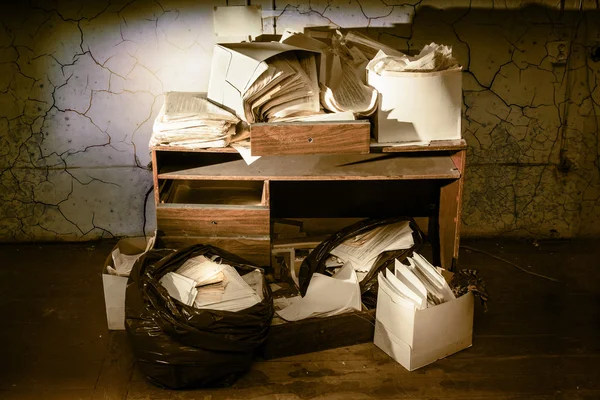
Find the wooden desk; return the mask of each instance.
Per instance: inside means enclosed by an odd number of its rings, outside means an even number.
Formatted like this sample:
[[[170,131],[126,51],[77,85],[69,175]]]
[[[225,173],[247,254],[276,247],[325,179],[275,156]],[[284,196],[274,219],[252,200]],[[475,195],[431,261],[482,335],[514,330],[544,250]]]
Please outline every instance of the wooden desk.
[[[434,142],[429,146],[418,146],[371,148],[372,154],[356,155],[307,155],[265,156],[248,166],[232,148],[191,150],[173,147],[152,147],[155,203],[157,207],[157,226],[166,244],[181,246],[197,243],[213,244],[262,265],[270,263],[271,218],[307,216],[315,213],[321,215],[328,210],[337,216],[349,216],[354,212],[359,212],[361,217],[395,214],[430,217],[429,237],[434,249],[434,263],[446,268],[452,268],[458,256],[461,205],[465,166],[466,144],[464,140]],[[365,200],[371,193],[373,202],[372,208]]]

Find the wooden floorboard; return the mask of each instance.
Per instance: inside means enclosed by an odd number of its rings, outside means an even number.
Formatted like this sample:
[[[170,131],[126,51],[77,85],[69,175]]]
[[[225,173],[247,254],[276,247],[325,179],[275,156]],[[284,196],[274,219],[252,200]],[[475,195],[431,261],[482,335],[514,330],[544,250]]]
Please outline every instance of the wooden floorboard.
[[[370,343],[265,361],[257,360],[250,371],[229,388],[180,391],[165,390],[148,383],[136,367],[125,332],[109,332],[106,328],[100,271],[103,261],[115,242],[71,245],[0,245],[0,292],[1,296],[0,353],[3,365],[0,375],[0,399],[117,399],[121,400],[174,399],[252,399],[256,400],[353,399],[361,400],[382,399],[590,400],[600,398],[600,286],[598,278],[599,241],[577,241],[531,242],[491,239],[462,241],[465,245],[494,254],[534,272],[561,280],[554,282],[530,275],[485,254],[461,249],[458,267],[477,269],[486,281],[490,295],[487,313],[478,303],[475,317],[473,346],[456,354],[413,372],[407,371]]]

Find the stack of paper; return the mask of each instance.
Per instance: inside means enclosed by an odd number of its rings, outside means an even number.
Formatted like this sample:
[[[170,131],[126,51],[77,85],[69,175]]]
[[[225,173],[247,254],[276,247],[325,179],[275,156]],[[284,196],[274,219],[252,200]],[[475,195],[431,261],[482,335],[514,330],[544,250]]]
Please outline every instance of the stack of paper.
[[[372,268],[380,254],[387,251],[407,249],[413,246],[414,242],[408,220],[375,228],[364,234],[354,237],[343,242],[333,249],[330,253],[346,263],[351,263],[359,276],[359,282],[363,279]]]
[[[153,133],[150,144],[154,146],[183,146],[192,148],[199,147],[226,147],[235,132],[235,127],[239,120],[236,116],[207,100],[205,93],[182,92],[167,92],[165,96],[165,102],[159,114],[155,120],[153,128]]]
[[[413,257],[407,259],[410,263],[410,269],[426,287],[428,296],[428,305],[437,305],[455,299],[455,296],[444,278],[437,269],[432,266],[424,257],[417,253],[414,253]]]
[[[350,31],[344,36],[343,40],[346,46],[350,48],[355,47],[363,53],[367,59],[371,60],[375,57],[378,51],[382,50],[388,53],[396,53],[397,51],[390,47],[365,35],[355,31]]]
[[[344,36],[338,32],[332,43],[333,60],[331,64],[330,81],[321,87],[321,101],[325,109],[334,112],[350,111],[359,116],[368,116],[374,113],[377,107],[378,91],[365,84],[365,68],[369,60],[359,48],[346,41]]]
[[[452,69],[459,69],[460,67],[457,61],[452,55],[452,48],[448,46],[432,43],[425,46],[417,56],[409,56],[394,50],[380,50],[367,66],[367,69],[383,76],[387,76],[396,74],[400,72],[431,72]]]
[[[388,269],[379,273],[378,280],[381,289],[394,298],[394,302],[408,309],[421,310],[456,299],[447,283],[442,276],[427,260],[415,252],[413,258],[408,258],[410,266],[407,266],[396,260],[393,272]]]
[[[317,63],[317,53],[281,43],[273,42],[254,42],[246,43],[217,44],[214,49],[208,95],[211,100],[234,112],[238,117],[249,123],[270,121],[281,118],[319,113],[320,108]]]
[[[360,311],[361,307],[361,301],[360,288],[356,274],[353,268],[348,263],[331,277],[317,273],[313,274],[305,296],[288,299],[291,305],[277,312],[280,317],[288,321],[295,321],[307,318],[316,317],[326,317],[340,314],[352,311]]]
[[[242,277],[233,266],[218,263],[204,256],[198,256],[188,260],[175,272],[170,272],[163,277],[160,282],[167,290],[171,296],[184,303],[202,309],[221,310],[235,312],[245,309],[259,303],[262,299],[262,289],[263,275],[259,269],[246,274]]]
[[[195,282],[194,280],[173,272],[169,272],[163,276],[160,280],[161,285],[166,288],[170,296],[187,305],[192,305],[197,294],[197,290],[195,287]]]
[[[265,122],[273,119],[301,115],[309,115],[318,112],[320,108],[318,94],[319,94],[316,59],[314,54],[302,52],[284,52],[267,60],[268,69],[260,75],[256,81],[248,88],[243,97],[245,118],[249,123],[258,122]]]

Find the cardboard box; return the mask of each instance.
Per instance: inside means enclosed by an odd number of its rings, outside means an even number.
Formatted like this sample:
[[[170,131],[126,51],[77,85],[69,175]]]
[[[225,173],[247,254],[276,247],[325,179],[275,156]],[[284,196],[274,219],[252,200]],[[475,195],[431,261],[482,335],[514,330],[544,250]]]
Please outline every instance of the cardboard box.
[[[393,294],[389,293],[380,284],[377,305],[374,344],[407,369],[412,371],[471,346],[472,342],[473,317],[474,309],[474,298],[471,292],[456,299],[433,307],[420,310],[410,310],[396,303]]]
[[[379,105],[374,118],[374,136],[378,143],[386,143],[441,140],[461,139],[462,81],[462,69],[455,69],[446,71],[415,73],[397,73],[392,76],[383,76],[368,70],[367,79],[368,84],[379,91]]]
[[[282,43],[274,42],[246,42],[242,43],[216,44],[214,48],[211,69],[208,91],[208,99],[232,111],[239,117],[244,119],[243,95],[246,91],[268,67],[265,61],[274,56],[289,51],[311,51]],[[319,52],[313,52],[317,57],[317,70],[319,70]]]
[[[142,254],[153,245],[154,238],[135,237],[122,239],[118,242],[107,257],[103,267],[103,275],[102,275],[108,330],[124,330],[125,310],[125,293],[128,277],[113,275],[109,274],[107,269],[109,266],[114,268],[112,253],[117,247],[121,253],[128,255]]]

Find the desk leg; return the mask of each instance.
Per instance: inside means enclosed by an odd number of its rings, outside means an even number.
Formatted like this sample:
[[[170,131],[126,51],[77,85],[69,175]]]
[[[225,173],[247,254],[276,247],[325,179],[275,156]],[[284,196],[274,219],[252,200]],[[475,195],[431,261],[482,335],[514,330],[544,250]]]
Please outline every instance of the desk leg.
[[[158,174],[157,155],[155,150],[152,150],[151,153],[152,168],[153,178],[154,191],[155,207],[157,207],[159,203],[159,191],[158,178],[157,176]]]
[[[440,193],[439,216],[439,235],[441,264],[442,268],[450,270],[455,268],[459,252],[460,229],[462,205],[462,197],[464,178],[466,151],[462,150],[451,156],[456,168],[461,172],[461,177],[457,180],[450,183],[442,187]]]

